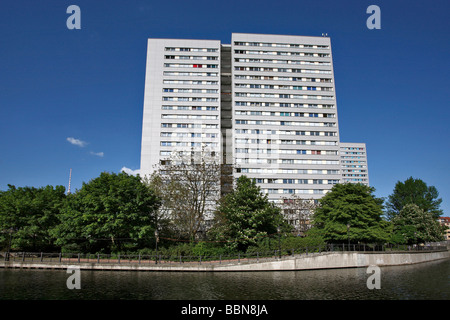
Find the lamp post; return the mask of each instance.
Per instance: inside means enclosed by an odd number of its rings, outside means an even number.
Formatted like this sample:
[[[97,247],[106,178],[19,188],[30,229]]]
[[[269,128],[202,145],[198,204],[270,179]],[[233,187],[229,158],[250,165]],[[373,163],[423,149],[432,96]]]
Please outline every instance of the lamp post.
[[[156,228],[154,233],[155,235],[155,241],[156,251],[156,255],[155,264],[159,263],[158,262],[158,243],[159,239],[158,235],[158,231]]]
[[[281,258],[281,245],[280,234],[280,230],[281,232],[280,226],[277,227],[278,239],[279,255],[280,260]]]
[[[415,230],[414,235],[414,246],[417,250],[418,249],[417,242],[417,233]]]
[[[351,224],[347,223],[347,231],[348,245],[348,249],[350,252],[350,242],[349,233],[350,225]]]

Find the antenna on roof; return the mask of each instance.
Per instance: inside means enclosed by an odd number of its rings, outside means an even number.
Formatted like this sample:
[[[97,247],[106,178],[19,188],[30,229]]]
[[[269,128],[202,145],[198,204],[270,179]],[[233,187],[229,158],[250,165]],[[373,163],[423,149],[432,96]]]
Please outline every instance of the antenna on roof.
[[[70,194],[71,192],[71,182],[72,168],[70,168],[69,177],[69,181],[67,194]]]

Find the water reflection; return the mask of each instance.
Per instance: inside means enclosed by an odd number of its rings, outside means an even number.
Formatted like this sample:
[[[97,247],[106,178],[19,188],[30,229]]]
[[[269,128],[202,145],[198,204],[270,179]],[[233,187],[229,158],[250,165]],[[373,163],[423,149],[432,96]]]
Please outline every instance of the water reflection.
[[[447,300],[450,296],[449,276],[450,259],[407,266],[381,268],[381,289],[369,290],[365,284],[369,275],[364,268],[303,271],[267,272],[196,273],[160,272],[89,271],[81,271],[81,290],[69,290],[66,285],[66,280],[71,275],[62,270],[0,269],[0,299],[28,299],[32,300],[55,299],[75,299],[92,300],[113,299],[136,300],[296,300],[387,299],[391,300],[420,299]]]

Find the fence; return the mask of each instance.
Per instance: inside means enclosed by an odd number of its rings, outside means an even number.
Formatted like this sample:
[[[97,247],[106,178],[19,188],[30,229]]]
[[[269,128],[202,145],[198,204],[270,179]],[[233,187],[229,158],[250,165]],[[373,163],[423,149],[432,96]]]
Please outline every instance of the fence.
[[[433,245],[403,245],[399,246],[389,245],[359,244],[328,244],[323,246],[299,248],[288,250],[287,249],[275,250],[267,252],[237,253],[232,255],[196,256],[185,256],[181,255],[175,256],[160,255],[122,254],[87,254],[77,253],[9,252],[0,252],[0,260],[27,263],[38,263],[67,264],[86,263],[109,264],[124,264],[149,265],[151,264],[168,266],[173,265],[191,264],[195,263],[200,264],[204,264],[257,263],[310,255],[313,254],[322,254],[336,252],[385,252],[389,253],[415,251],[438,251],[447,250],[447,246]]]

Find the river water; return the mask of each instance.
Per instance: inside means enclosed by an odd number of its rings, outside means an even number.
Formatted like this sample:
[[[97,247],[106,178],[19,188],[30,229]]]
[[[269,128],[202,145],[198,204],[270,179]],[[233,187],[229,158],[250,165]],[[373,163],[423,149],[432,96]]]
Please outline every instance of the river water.
[[[88,271],[81,270],[79,279],[80,289],[68,289],[67,280],[72,275],[63,270],[23,269],[0,269],[0,300],[165,300],[349,300],[448,300],[450,296],[450,259],[411,265],[380,268],[380,289],[368,289],[367,280],[371,276],[365,268],[273,272],[179,272]]]

